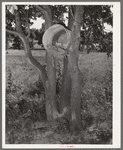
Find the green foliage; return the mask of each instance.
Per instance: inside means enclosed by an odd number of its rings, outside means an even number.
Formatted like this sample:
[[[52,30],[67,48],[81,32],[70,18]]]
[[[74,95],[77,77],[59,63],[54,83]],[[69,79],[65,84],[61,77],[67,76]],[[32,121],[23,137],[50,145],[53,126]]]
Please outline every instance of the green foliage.
[[[35,35],[34,36],[33,39],[38,40],[38,43],[39,45],[42,44],[42,39],[44,32],[44,30],[42,29],[37,30],[39,29],[31,29],[31,33]]]
[[[12,89],[12,76],[10,68],[7,68],[7,75],[6,79],[7,77],[6,90],[7,92],[11,92],[12,91],[11,87]]]
[[[83,21],[82,26],[85,31],[83,33],[81,44],[91,45],[99,43],[98,44],[100,45],[101,49],[101,51],[105,49],[105,50],[108,54],[109,49],[111,46],[112,45],[109,41],[105,40],[109,43],[107,45],[105,41],[104,40],[104,23],[106,23],[112,26],[113,14],[112,16],[111,7],[113,6],[107,5],[86,5],[84,6],[84,10]],[[27,35],[27,30],[26,19],[28,20],[30,25],[34,23],[30,22],[33,20],[36,20],[36,17],[40,17],[44,19],[43,13],[35,8],[33,5],[28,5],[28,9],[26,9],[27,5],[17,5],[18,7],[19,13],[20,15],[23,32]],[[52,11],[54,24],[55,23],[61,23],[63,26],[64,24],[64,19],[65,19],[63,14],[69,12],[69,6],[65,5],[52,5],[54,6],[50,6]],[[7,29],[14,30],[15,30],[16,25],[15,24],[15,18],[14,14],[10,13],[8,9],[6,7],[6,25]],[[31,33],[30,38],[38,40],[38,44],[42,44],[42,38],[44,31],[44,27],[41,27],[43,28],[39,31],[40,30],[31,30]],[[14,42],[14,47],[16,47],[20,48],[21,42],[19,46],[19,42],[21,41],[17,40],[17,44],[15,43]],[[71,7],[74,14],[74,6],[72,5]],[[33,45],[30,41],[30,47],[32,48]],[[100,39],[102,36],[103,40]],[[106,44],[107,46],[104,45]],[[34,36],[35,34],[35,38]]]
[[[108,70],[105,75],[105,76],[100,79],[100,82],[99,80],[95,78],[94,81],[92,78],[92,83],[85,87],[83,91],[82,89],[82,123],[85,131],[88,136],[89,133],[90,137],[86,137],[85,135],[85,139],[88,140],[89,143],[95,143],[93,144],[102,143],[109,143],[110,140],[111,142],[112,136],[112,93],[112,71],[110,70]]]
[[[107,54],[110,54],[113,50],[113,33],[111,32],[107,33],[106,33],[101,37],[100,38],[100,42],[99,40],[100,46],[100,52],[107,52]]]
[[[108,24],[112,25],[112,20],[113,18],[112,13],[110,9],[112,6],[110,5],[86,5],[84,8],[84,23],[87,25],[93,25],[93,23],[100,23],[96,21],[99,20],[101,20],[101,18],[104,23],[108,23]]]
[[[9,81],[7,85],[9,90],[6,93],[7,102],[6,107],[7,130],[6,131],[7,134],[11,133],[8,140],[8,143],[25,143],[22,139],[26,139],[26,144],[27,143],[31,142],[30,137],[34,136],[34,130],[33,126],[37,121],[41,122],[41,123],[45,121],[46,117],[45,108],[45,101],[44,90],[42,87],[42,82],[33,82],[33,77],[34,79],[36,73],[32,68],[25,71],[28,76],[28,80],[24,76],[21,78],[23,72],[26,67],[20,63],[12,67],[18,67],[18,71],[16,76],[9,68],[8,82]],[[80,143],[108,143],[111,138],[112,131],[111,133],[112,126],[108,126],[112,124],[112,93],[111,89],[106,86],[105,79],[107,78],[107,82],[111,80],[107,77],[106,72],[103,72],[103,76],[102,73],[101,67],[100,71],[96,65],[96,69],[92,66],[92,62],[89,62],[86,69],[89,70],[90,74],[86,72],[82,77],[85,78],[82,91],[82,122],[85,132],[87,133],[85,137],[81,134],[72,135],[73,138],[67,141],[63,140],[58,142],[75,143],[75,144]],[[98,22],[99,17],[96,18],[95,12],[98,7],[95,7],[95,9],[91,8],[92,13],[87,13],[86,20],[85,24],[89,26],[89,29],[87,29],[87,38],[85,38],[86,43],[98,42],[98,37],[95,35],[101,36],[103,27],[99,20]],[[59,62],[57,68],[57,78],[56,82],[57,86],[56,90],[58,96],[61,88],[62,71]],[[20,5],[18,8],[21,17],[21,21],[26,21],[26,12],[25,7]],[[70,129],[63,130],[69,125],[65,125],[61,126],[59,125],[51,132],[60,131],[64,132]],[[20,136],[18,136],[18,133],[22,132],[22,129],[26,130],[28,133]],[[41,127],[41,131],[45,129],[46,135],[49,131],[49,127],[43,127],[45,126]],[[23,23],[23,31],[26,35],[26,27]],[[35,35],[38,37],[39,33],[35,31]],[[87,138],[88,134],[92,136],[92,138]],[[20,80],[15,78],[19,75]],[[90,23],[94,23],[94,26],[90,25]],[[101,60],[93,59],[97,62]],[[33,131],[28,135],[29,131]],[[18,80],[18,83],[13,80]],[[87,16],[92,15],[90,18]],[[56,9],[59,9],[59,5]],[[33,73],[27,73],[31,71]],[[86,78],[87,75],[90,78]],[[106,67],[104,66],[103,70]],[[106,64],[100,63],[104,65]],[[24,78],[26,79],[24,82]],[[104,76],[104,81],[103,79]],[[38,130],[39,132],[39,127]]]
[[[15,49],[21,50],[25,48],[24,47],[23,43],[20,38],[16,36],[13,41],[12,48]]]
[[[56,71],[56,94],[59,95],[60,95],[61,88],[62,82],[63,70],[62,63],[61,65],[60,61],[57,62]]]
[[[109,41],[107,38],[107,34],[109,34],[104,31],[104,23],[106,23],[112,26],[113,18],[113,17],[112,13],[110,9],[113,6],[107,5],[109,6],[105,5],[98,5],[94,6],[88,5],[90,6],[85,6],[84,9],[84,15],[83,17],[84,21],[83,25],[84,33],[83,31],[84,39],[84,44],[88,45],[99,44],[99,45],[101,49],[101,51],[105,49],[105,52],[109,52],[107,51],[112,48],[109,47],[109,43],[110,43],[110,46],[112,45],[112,39],[110,39],[110,42]],[[106,37],[106,41],[105,39]],[[110,51],[112,51],[111,49]]]
[[[14,14],[10,13],[8,9],[7,8],[6,6],[6,24],[8,29],[13,30],[16,28],[13,26],[12,27],[12,23],[15,23],[15,18]]]
[[[51,6],[51,9],[53,14],[53,18],[58,18],[59,19],[63,21],[64,21],[64,19],[63,14],[67,12],[67,6],[65,5],[55,5]],[[53,19],[53,20],[54,20],[55,19]]]
[[[37,91],[34,89],[33,85],[30,84],[30,89],[28,86],[23,89],[22,90],[21,86],[19,88],[21,89],[18,89],[18,85],[14,85],[14,84],[12,81],[11,71],[9,69],[8,71],[7,85],[6,96],[6,137],[6,143],[11,144],[22,144],[20,143],[26,144],[28,143],[29,144],[33,138],[32,127],[31,125],[36,121],[45,121],[46,119],[45,102],[45,98],[43,92],[43,91],[39,94],[41,95],[37,95]],[[39,88],[41,85],[41,83],[36,82],[35,84],[36,88]],[[21,84],[21,82],[18,84],[21,85]],[[30,92],[33,91],[33,93]]]

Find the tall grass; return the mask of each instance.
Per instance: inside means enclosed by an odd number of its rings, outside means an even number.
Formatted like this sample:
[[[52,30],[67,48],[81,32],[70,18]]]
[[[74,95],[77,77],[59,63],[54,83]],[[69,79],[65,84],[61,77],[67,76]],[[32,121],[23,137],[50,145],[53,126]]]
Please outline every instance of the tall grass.
[[[81,103],[82,109],[81,113],[82,117],[82,124],[84,131],[77,133],[69,133],[69,124],[49,123],[46,122],[45,105],[45,96],[43,87],[42,83],[39,79],[37,70],[29,64],[27,62],[24,56],[7,56],[6,73],[7,71],[6,78],[6,143],[15,144],[46,143],[67,144],[71,143],[72,144],[111,144],[112,134],[112,62],[111,58],[107,58],[106,54],[89,54],[87,55],[81,55],[79,59],[79,68],[80,68],[83,81],[82,84]],[[59,95],[61,87],[62,71],[62,63],[61,61],[57,63],[57,95],[59,99]],[[45,64],[45,59],[37,57],[38,61]],[[40,136],[40,140],[34,139]]]

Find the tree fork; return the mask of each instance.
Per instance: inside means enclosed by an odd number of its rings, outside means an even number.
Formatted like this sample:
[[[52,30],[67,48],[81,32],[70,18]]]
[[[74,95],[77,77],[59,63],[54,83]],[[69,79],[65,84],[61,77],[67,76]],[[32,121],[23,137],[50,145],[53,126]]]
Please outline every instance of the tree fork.
[[[57,120],[63,116],[66,112],[67,108],[65,108],[61,114],[59,114],[57,109],[56,102],[56,76],[55,63],[55,59],[52,53],[51,52],[53,47],[51,46],[49,46],[47,50],[46,48],[46,59],[48,75],[47,77],[45,93],[46,95],[46,108],[47,120],[49,121],[53,120]],[[44,13],[45,23],[45,32],[53,23],[52,18],[52,14],[50,6],[44,6],[42,7],[38,6],[34,6],[38,9]]]

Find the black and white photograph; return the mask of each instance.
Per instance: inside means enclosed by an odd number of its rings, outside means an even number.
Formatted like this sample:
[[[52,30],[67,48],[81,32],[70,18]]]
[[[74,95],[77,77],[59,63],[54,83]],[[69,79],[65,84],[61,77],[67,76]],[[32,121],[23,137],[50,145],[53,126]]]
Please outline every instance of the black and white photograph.
[[[121,144],[121,135],[120,113],[121,109],[120,98],[120,16],[120,2],[104,2],[99,2],[3,2],[2,5],[2,91],[2,111],[3,115],[2,120],[2,144],[3,148],[77,148],[120,148]]]

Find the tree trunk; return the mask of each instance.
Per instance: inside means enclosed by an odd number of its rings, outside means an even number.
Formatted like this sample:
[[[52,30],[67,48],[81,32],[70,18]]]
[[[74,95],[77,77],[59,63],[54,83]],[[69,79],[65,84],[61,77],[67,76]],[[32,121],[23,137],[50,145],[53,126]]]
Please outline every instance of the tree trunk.
[[[54,56],[51,52],[53,47],[51,46],[49,46],[46,50],[46,56],[47,72],[47,78],[48,76],[46,83],[45,96],[46,94],[46,109],[47,119],[48,121],[52,121],[56,119],[57,112],[56,103],[56,77],[55,60]],[[45,10],[44,14],[45,22],[45,31],[53,24],[52,17],[52,12],[50,8],[50,6],[46,6],[46,5],[44,6]]]
[[[45,83],[47,79],[47,74],[46,74],[44,66],[41,65],[32,55],[29,44],[29,37],[24,34],[22,30],[20,17],[19,10],[15,10],[15,14],[16,26],[16,31],[5,30],[9,33],[14,34],[18,36],[19,36],[23,43],[25,48],[26,57],[29,63],[31,63],[33,65],[38,69],[40,76],[42,79],[44,87],[45,87]],[[28,24],[27,25],[28,27]]]
[[[71,80],[68,68],[68,59],[67,54],[64,58],[64,62],[63,75],[62,83],[61,90],[61,94],[60,105],[59,110],[61,114],[63,110],[65,107],[70,107],[70,103],[71,93]],[[68,120],[70,120],[70,113],[69,113],[64,117]]]
[[[80,30],[81,24],[80,20],[82,19],[83,9],[83,7],[79,5],[80,6],[75,6],[74,17],[74,22],[71,29],[72,34],[71,37],[71,41],[67,49],[67,53],[65,57],[64,58],[64,68],[63,81],[61,95],[61,102],[60,113],[58,112],[56,102],[56,76],[55,63],[55,59],[53,55],[50,51],[51,50],[52,51],[53,46],[49,46],[47,50],[46,57],[47,69],[47,73],[46,75],[45,69],[32,55],[29,45],[29,39],[24,34],[21,28],[20,16],[18,10],[16,13],[16,18],[17,32],[15,31],[9,31],[9,33],[13,33],[19,36],[22,40],[24,44],[27,60],[36,67],[37,67],[42,78],[43,84],[45,88],[46,100],[46,108],[47,120],[50,121],[57,120],[58,118],[62,118],[66,117],[70,122],[71,120],[71,130],[80,129],[81,129],[81,79],[80,72],[78,68],[78,51],[80,39]],[[52,15],[51,10],[49,6],[42,6],[40,10],[44,10],[45,24],[46,24],[45,29],[48,29],[52,24]]]
[[[68,65],[70,73],[71,81],[71,130],[81,129],[81,87],[82,82],[79,68],[78,67],[78,56],[79,56],[78,52],[80,40],[80,32],[81,24],[80,20],[82,20],[82,17],[84,9],[83,6],[78,5],[80,6],[75,6],[74,16],[74,20],[75,18],[71,31],[72,29],[71,41],[70,45],[68,49]]]
[[[54,112],[56,108],[56,73],[55,64],[55,60],[54,56],[50,53],[47,53],[46,57],[47,67],[47,72],[48,78],[46,82],[46,87],[45,91],[46,99],[46,108],[47,120],[50,121],[54,119]]]
[[[40,64],[32,55],[29,44],[29,40],[22,34],[21,36],[20,34],[20,37],[22,40],[24,44],[25,49],[26,57],[29,63],[38,69],[40,78],[42,79],[43,85],[45,89],[46,87],[45,86],[47,78],[47,73],[46,75],[45,67]]]
[[[80,71],[78,67],[78,52],[80,40],[80,33],[81,23],[83,12],[83,6],[75,6],[74,17],[74,23],[72,19],[71,22],[73,24],[69,24],[70,28],[71,26],[71,33],[72,31],[71,37],[71,41],[69,46],[68,47],[66,57],[64,57],[64,68],[62,85],[61,98],[60,109],[60,113],[65,107],[69,107],[69,108],[71,112],[67,113],[64,117],[70,121],[72,131],[80,129],[79,130],[83,129],[81,127],[81,87],[82,87],[81,83],[82,83]]]
[[[69,49],[70,50],[70,54],[68,58],[69,63],[69,67],[71,80],[71,128],[72,130],[81,129],[81,79],[80,72],[78,68],[78,55],[77,51],[79,47],[79,41],[77,38],[75,42],[73,39],[71,45]]]

